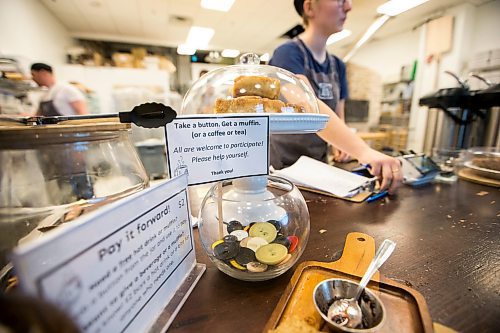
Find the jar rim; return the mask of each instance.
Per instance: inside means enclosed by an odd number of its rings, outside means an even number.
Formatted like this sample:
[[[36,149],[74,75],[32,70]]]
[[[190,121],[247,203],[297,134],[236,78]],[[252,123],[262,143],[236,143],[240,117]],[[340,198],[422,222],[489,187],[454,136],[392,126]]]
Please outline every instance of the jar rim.
[[[276,195],[272,198],[264,199],[253,199],[249,198],[246,202],[267,202],[274,201],[291,193],[293,190],[298,188],[292,182],[285,178],[274,175],[266,175],[262,176],[242,177],[244,178],[265,177],[268,182],[264,188],[271,187],[285,192],[280,194],[272,193]],[[223,186],[234,186],[232,183],[235,179],[231,179],[229,180],[225,180],[218,182],[211,187],[209,191],[210,195],[217,200],[221,199],[217,195],[217,188],[222,182]],[[238,200],[224,198],[224,193],[223,192],[222,202],[233,203],[240,203],[244,201]],[[279,187],[275,185],[274,186],[269,184],[270,179],[276,181],[288,187],[288,188]],[[247,192],[250,194],[252,192]],[[242,178],[235,178],[240,179]]]
[[[119,118],[115,116],[78,117],[47,117],[47,119],[52,118],[57,118],[57,122],[39,123],[30,120],[37,118],[0,118],[0,149],[25,149],[40,145],[73,143],[85,141],[106,140],[117,138],[122,133],[130,131],[132,125],[119,122]]]

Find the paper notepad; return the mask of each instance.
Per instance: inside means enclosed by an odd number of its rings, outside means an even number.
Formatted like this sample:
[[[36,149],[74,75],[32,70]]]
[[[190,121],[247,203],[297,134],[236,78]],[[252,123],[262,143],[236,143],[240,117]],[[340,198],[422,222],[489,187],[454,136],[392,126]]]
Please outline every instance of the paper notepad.
[[[298,161],[291,166],[280,170],[276,170],[273,174],[286,178],[298,186],[329,193],[338,197],[349,198],[363,191],[366,191],[373,187],[375,178],[367,178],[327,164],[305,156],[301,156]]]

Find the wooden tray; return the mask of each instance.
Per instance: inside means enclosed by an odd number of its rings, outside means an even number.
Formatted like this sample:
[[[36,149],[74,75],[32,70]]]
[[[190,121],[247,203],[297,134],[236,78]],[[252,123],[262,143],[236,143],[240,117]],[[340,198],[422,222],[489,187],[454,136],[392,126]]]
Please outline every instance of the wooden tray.
[[[338,261],[329,263],[312,261],[302,263],[298,266],[287,287],[265,327],[264,332],[274,328],[291,316],[298,317],[304,320],[310,325],[320,330],[328,331],[321,317],[314,307],[313,298],[313,290],[318,283],[328,278],[340,278],[352,280],[359,282],[375,253],[375,243],[372,237],[362,233],[348,233],[342,256]],[[382,301],[386,309],[386,320],[379,332],[433,332],[433,324],[424,299],[422,295],[414,290],[382,276],[377,271],[368,286]]]
[[[500,187],[500,180],[494,179],[495,178],[486,177],[483,175],[476,172],[475,170],[467,168],[463,168],[458,172],[458,176],[463,179],[469,181],[480,184],[490,186],[496,187]]]

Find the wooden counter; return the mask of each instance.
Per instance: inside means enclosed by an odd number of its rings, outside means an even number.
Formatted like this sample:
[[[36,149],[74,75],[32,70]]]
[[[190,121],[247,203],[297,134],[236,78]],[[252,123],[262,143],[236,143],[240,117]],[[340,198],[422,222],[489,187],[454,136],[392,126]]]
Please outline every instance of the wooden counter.
[[[346,235],[353,230],[372,235],[378,247],[386,237],[397,242],[397,249],[380,271],[387,277],[412,287],[422,293],[426,300],[433,320],[461,332],[497,332],[500,325],[500,189],[475,184],[460,180],[452,185],[444,184],[430,185],[419,188],[403,187],[396,198],[388,198],[370,203],[357,204],[304,192],[311,215],[311,231],[308,244],[300,260],[334,261],[340,257]],[[207,264],[207,270],[170,327],[169,332],[260,332],[269,318],[293,272],[293,268],[283,275],[271,281],[253,283],[236,280],[218,271],[202,250],[197,238],[197,261]],[[321,234],[320,229],[328,230]]]

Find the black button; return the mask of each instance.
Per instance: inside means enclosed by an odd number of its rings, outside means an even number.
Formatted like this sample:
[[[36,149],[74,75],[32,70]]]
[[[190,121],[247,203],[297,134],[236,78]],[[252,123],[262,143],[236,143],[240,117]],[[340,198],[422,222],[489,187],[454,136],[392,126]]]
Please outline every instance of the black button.
[[[226,260],[234,258],[238,254],[240,247],[238,243],[236,242],[224,242],[220,244],[219,244],[214,247],[214,253],[215,257],[221,260]]]
[[[281,230],[281,226],[282,227],[280,222],[276,220],[268,220],[267,222],[271,223],[276,229],[278,232]]]
[[[234,221],[230,221],[227,226],[227,231],[229,234],[236,230],[243,230],[243,226],[239,221],[233,220]]]
[[[289,249],[291,244],[290,240],[285,237],[286,236],[279,234],[276,238],[273,242],[273,243],[277,243],[283,245],[288,249]]]
[[[256,260],[255,253],[254,251],[248,248],[242,247],[238,253],[235,259],[237,263],[243,266],[244,266],[249,263]]]
[[[237,242],[238,240],[236,236],[234,235],[227,235],[223,237],[223,241],[226,242]]]

